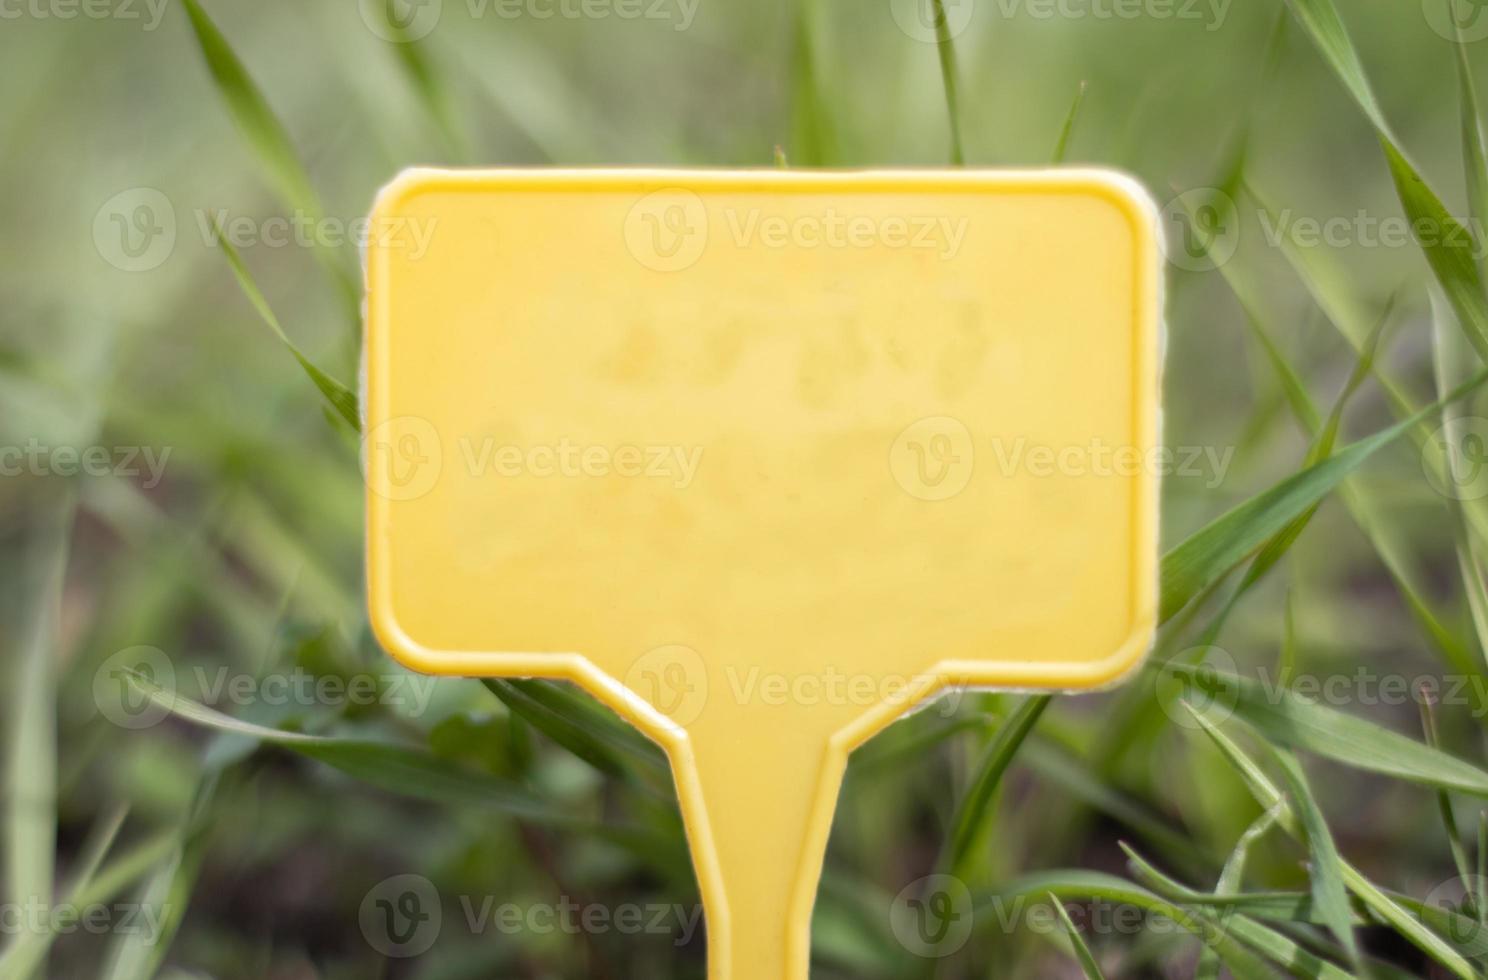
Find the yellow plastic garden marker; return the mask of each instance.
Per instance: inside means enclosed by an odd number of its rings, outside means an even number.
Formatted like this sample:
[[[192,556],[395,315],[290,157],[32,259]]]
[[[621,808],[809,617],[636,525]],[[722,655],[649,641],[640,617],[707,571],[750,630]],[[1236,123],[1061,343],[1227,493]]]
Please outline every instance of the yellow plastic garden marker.
[[[1106,172],[851,172],[638,170],[406,172],[380,196],[371,225],[365,407],[370,611],[380,641],[407,666],[436,674],[545,676],[575,681],[664,746],[673,767],[707,915],[713,980],[802,980],[808,975],[810,915],[847,753],[946,684],[1083,690],[1117,681],[1149,648],[1156,608],[1161,257],[1155,213],[1134,183]]]

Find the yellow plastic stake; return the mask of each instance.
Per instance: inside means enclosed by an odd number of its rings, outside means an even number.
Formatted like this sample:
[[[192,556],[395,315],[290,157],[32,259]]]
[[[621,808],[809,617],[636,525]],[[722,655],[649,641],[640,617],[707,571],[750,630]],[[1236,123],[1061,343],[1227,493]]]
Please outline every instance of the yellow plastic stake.
[[[1155,626],[1159,471],[1160,263],[1156,211],[1130,179],[1096,170],[827,172],[647,170],[414,171],[384,189],[370,223],[365,409],[370,613],[381,643],[411,669],[449,675],[554,677],[575,681],[664,746],[672,764],[708,920],[712,980],[805,980],[810,917],[847,754],[895,719],[950,686],[1088,690],[1120,680],[1148,650]]]

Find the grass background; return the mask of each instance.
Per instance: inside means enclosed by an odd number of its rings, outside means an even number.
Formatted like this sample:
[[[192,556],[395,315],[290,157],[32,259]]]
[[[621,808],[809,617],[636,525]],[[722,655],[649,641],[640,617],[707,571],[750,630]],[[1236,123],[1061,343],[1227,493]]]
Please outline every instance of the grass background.
[[[1130,170],[1164,203],[1196,187],[1224,190],[1238,250],[1218,270],[1170,270],[1166,439],[1234,453],[1231,467],[1164,487],[1165,585],[1174,604],[1152,668],[1127,690],[1069,700],[980,694],[898,725],[852,762],[816,914],[815,974],[823,977],[1298,976],[1479,976],[1488,953],[1480,906],[1458,900],[1479,874],[1485,719],[1480,504],[1435,493],[1425,471],[1442,463],[1435,415],[1381,447],[1361,442],[1478,369],[1488,308],[1475,258],[1411,244],[1295,247],[1268,240],[1275,217],[1481,220],[1484,179],[1471,89],[1488,43],[1455,44],[1433,29],[1433,3],[1347,4],[1345,39],[1330,1],[1155,7],[1136,17],[1034,13],[1037,4],[980,0],[950,50],[901,31],[887,1],[699,4],[685,30],[676,4],[662,18],[502,17],[450,0],[428,36],[396,44],[373,33],[355,3],[169,1],[155,24],[144,5],[67,18],[64,7],[8,7],[0,24],[0,256],[0,446],[169,448],[165,477],[21,475],[0,480],[0,700],[6,721],[4,902],[134,902],[160,910],[165,936],[6,928],[0,976],[253,978],[703,976],[703,936],[473,932],[457,900],[694,906],[697,898],[668,781],[653,749],[554,685],[439,681],[431,709],[235,706],[240,725],[173,700],[174,718],[135,732],[100,716],[95,680],[126,649],[161,649],[176,669],[391,675],[361,613],[361,494],[356,435],[263,322],[269,309],[310,363],[355,389],[354,247],[221,248],[203,215],[360,217],[389,175],[414,163],[771,165],[778,145],[794,165],[944,164],[954,156],[947,78],[966,164],[1040,166],[1055,157]],[[925,960],[904,947],[889,923],[901,891],[936,870],[956,875],[976,903],[974,935],[951,955]],[[383,957],[357,912],[381,881],[398,874],[424,875],[444,898],[440,942],[416,958]],[[1352,682],[1325,707],[1185,667],[1204,658],[1249,677],[1441,679],[1465,693],[1438,708],[1433,750],[1413,698],[1383,704]],[[175,247],[150,271],[120,270],[95,222],[117,197],[144,188],[164,194],[176,217]],[[1042,902],[1063,898],[1092,955],[1055,929],[999,918],[1016,896]],[[1164,912],[1179,927],[1107,928],[1090,902]],[[1390,166],[1380,130],[1411,162]]]

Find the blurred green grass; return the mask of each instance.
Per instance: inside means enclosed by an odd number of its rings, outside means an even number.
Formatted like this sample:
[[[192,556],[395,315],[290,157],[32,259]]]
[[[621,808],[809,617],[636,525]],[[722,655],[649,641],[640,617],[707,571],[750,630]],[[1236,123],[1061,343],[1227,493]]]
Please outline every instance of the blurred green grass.
[[[465,902],[696,908],[672,792],[652,749],[561,688],[438,681],[429,706],[247,706],[241,723],[325,735],[331,744],[176,720],[131,732],[98,715],[98,670],[139,644],[166,650],[180,678],[226,666],[249,675],[391,675],[361,615],[361,489],[355,441],[244,298],[207,215],[268,219],[302,206],[344,223],[361,215],[389,175],[412,163],[771,165],[777,144],[795,165],[944,164],[952,155],[943,70],[955,72],[960,138],[968,165],[1043,165],[1054,155],[1131,170],[1164,202],[1192,188],[1220,187],[1237,203],[1238,251],[1219,271],[1171,270],[1165,436],[1172,446],[1235,447],[1232,468],[1165,487],[1166,548],[1301,468],[1369,333],[1389,311],[1380,353],[1344,416],[1341,446],[1398,418],[1381,380],[1415,405],[1429,403],[1478,367],[1451,303],[1431,303],[1432,271],[1415,246],[1276,247],[1258,207],[1310,218],[1399,219],[1403,208],[1368,118],[1281,3],[1228,6],[1222,19],[1034,16],[1032,6],[979,2],[951,58],[901,29],[888,3],[715,4],[700,0],[692,20],[479,17],[449,1],[432,33],[404,45],[379,38],[352,3],[203,6],[224,41],[207,59],[184,4],[167,4],[156,29],[122,17],[20,15],[0,22],[0,161],[7,184],[0,308],[0,445],[170,447],[163,479],[21,475],[0,482],[7,744],[5,902],[39,894],[162,905],[168,935],[72,932],[51,943],[45,975],[266,977],[703,976],[701,933],[472,929]],[[983,693],[903,722],[853,760],[815,921],[818,976],[1081,976],[1063,929],[1001,924],[1014,895],[1068,900],[1106,976],[1188,976],[1216,969],[1191,932],[1236,975],[1476,975],[1488,960],[1488,931],[1411,906],[1476,871],[1486,699],[1444,698],[1436,718],[1443,755],[1426,748],[1414,700],[1354,697],[1335,708],[1370,727],[1182,668],[1148,672],[1128,690],[1041,705]],[[1246,677],[1287,664],[1296,675],[1482,681],[1482,514],[1432,491],[1415,432],[1382,450],[1309,523],[1227,616],[1234,580],[1169,621],[1158,654],[1196,662],[1211,642]],[[1430,1],[1342,10],[1385,120],[1451,215],[1472,215],[1454,46],[1432,28]],[[344,286],[354,247],[243,247],[244,270],[309,361],[355,388],[356,324]],[[890,927],[897,895],[944,865],[954,839],[953,869],[977,904],[976,934],[952,956],[916,958]],[[419,957],[389,958],[378,947],[375,900],[385,880],[423,875],[445,899],[440,941]],[[144,188],[161,193],[176,213],[176,246],[155,269],[127,273],[109,246],[108,203]],[[1168,909],[1183,928],[1100,926],[1100,904]],[[1213,732],[1172,703],[1181,694],[1235,709]],[[0,969],[40,976],[17,956],[46,937],[18,929]],[[1173,878],[1196,892],[1245,891],[1234,907],[1175,890]],[[1455,855],[1439,815],[1438,786],[1462,841]],[[1340,919],[1359,927],[1362,966],[1350,959]],[[258,108],[230,67],[237,61],[263,96]],[[1064,126],[1082,83],[1086,93],[1065,142]],[[386,778],[388,741],[405,768]],[[1305,773],[1272,749],[1299,749]],[[1250,757],[1272,782],[1240,775]]]

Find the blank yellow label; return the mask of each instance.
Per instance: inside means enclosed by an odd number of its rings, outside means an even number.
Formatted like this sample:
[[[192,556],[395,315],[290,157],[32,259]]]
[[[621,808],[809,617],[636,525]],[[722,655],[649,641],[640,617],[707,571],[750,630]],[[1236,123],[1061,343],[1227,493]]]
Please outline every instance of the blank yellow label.
[[[1119,680],[1150,646],[1156,607],[1161,256],[1153,208],[1132,181],[1103,172],[544,171],[407,172],[381,194],[371,225],[365,407],[370,609],[381,642],[409,667],[440,674],[561,676],[581,684],[662,744],[673,763],[706,908],[714,980],[805,978],[811,907],[846,753],[901,714],[950,685],[1083,689]]]

